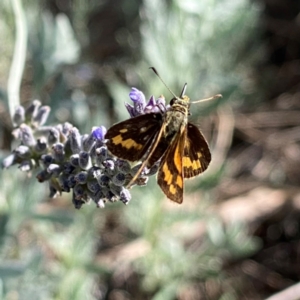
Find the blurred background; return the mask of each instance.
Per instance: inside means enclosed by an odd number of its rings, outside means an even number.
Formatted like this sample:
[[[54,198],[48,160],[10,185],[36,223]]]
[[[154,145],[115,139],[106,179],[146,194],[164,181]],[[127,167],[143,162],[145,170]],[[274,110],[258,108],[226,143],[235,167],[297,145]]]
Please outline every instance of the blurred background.
[[[13,167],[0,173],[0,299],[164,299],[265,299],[274,294],[273,299],[299,299],[300,259],[300,143],[300,17],[300,2],[291,0],[226,0],[220,1],[201,0],[114,0],[46,0],[1,0],[0,5],[0,151],[1,160],[8,155],[13,144],[12,125],[9,112],[19,101],[26,106],[36,98],[52,108],[48,124],[70,122],[87,134],[93,126],[109,126],[129,117],[124,106],[131,88],[135,87],[144,92],[147,98],[163,94],[169,100],[172,96],[148,67],[154,66],[171,89],[178,95],[184,83],[188,83],[187,93],[193,101],[222,92],[223,99],[191,106],[191,121],[200,126],[212,149],[212,162],[208,171],[195,179],[187,181],[183,205],[175,205],[164,197],[153,176],[146,187],[132,188],[133,198],[128,206],[118,203],[109,203],[102,211],[93,205],[84,205],[81,210],[75,210],[68,194],[49,200],[47,186]],[[284,289],[289,288],[294,294],[286,294]]]

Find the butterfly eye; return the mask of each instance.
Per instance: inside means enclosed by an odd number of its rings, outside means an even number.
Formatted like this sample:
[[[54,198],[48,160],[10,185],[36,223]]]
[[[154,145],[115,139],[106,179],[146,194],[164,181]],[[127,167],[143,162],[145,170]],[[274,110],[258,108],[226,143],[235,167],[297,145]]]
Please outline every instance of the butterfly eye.
[[[177,98],[172,98],[170,102],[171,107],[174,103],[175,103],[176,99]]]

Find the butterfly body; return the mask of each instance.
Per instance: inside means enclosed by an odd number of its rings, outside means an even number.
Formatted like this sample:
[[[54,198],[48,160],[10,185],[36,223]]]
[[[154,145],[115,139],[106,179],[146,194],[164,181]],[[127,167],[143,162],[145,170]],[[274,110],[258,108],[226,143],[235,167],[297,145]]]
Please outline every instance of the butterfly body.
[[[167,137],[167,135],[171,135],[174,133],[176,133],[182,129],[182,127],[185,127],[188,121],[187,114],[188,116],[189,109],[188,105],[189,99],[187,96],[184,96],[186,100],[178,102],[179,99],[175,99],[172,104],[169,110],[165,112],[164,118],[165,128],[164,133]]]
[[[108,139],[107,144],[108,150],[117,157],[131,161],[143,160],[143,164],[138,172],[131,182],[134,183],[142,169],[146,166],[150,168],[160,160],[157,181],[162,190],[169,199],[178,203],[182,203],[183,199],[184,179],[193,177],[205,171],[208,166],[211,159],[211,155],[206,140],[198,128],[194,125],[188,122],[189,108],[190,104],[188,96],[184,95],[185,87],[180,97],[173,98],[170,103],[170,108],[158,113],[147,113],[127,120],[114,125],[107,132],[105,138]]]

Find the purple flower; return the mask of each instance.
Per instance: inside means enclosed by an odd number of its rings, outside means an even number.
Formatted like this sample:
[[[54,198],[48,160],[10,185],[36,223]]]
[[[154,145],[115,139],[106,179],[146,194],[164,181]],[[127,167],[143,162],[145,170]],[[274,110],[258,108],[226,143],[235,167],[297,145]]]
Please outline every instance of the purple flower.
[[[107,129],[103,126],[99,126],[101,127],[94,127],[92,130],[93,135],[96,140],[100,140],[103,141],[105,139],[105,135],[107,131]]]
[[[165,98],[162,94],[156,101],[156,104],[159,106],[161,106],[165,107],[166,106],[165,103]]]
[[[154,96],[151,96],[144,110],[145,113],[151,113],[149,112],[156,113],[164,112],[167,110],[165,104],[165,98],[162,96],[161,96],[157,99],[154,98]]]
[[[146,104],[146,102],[145,97],[143,93],[137,89],[133,87],[130,93],[129,94],[130,99],[135,103],[139,103],[140,105],[145,106]]]
[[[125,102],[125,106],[130,115],[130,117],[135,117],[143,114],[150,113],[157,113],[164,112],[168,109],[167,108],[165,104],[165,99],[162,95],[157,99],[156,100],[154,96],[151,96],[148,102],[146,103],[145,97],[143,93],[137,89],[133,87],[129,95],[129,96],[133,102],[133,105],[126,103]]]
[[[127,104],[126,107],[132,117],[144,114],[144,109],[146,105],[146,102],[144,94],[142,92],[135,88],[132,88],[132,89],[129,95],[130,98],[133,102],[134,106],[132,107],[131,105]]]
[[[154,96],[151,96],[144,110],[145,113],[155,112],[153,110],[156,106],[156,101]]]
[[[131,105],[129,103],[125,103],[125,106],[131,118],[136,116],[137,115],[135,111],[135,108]]]

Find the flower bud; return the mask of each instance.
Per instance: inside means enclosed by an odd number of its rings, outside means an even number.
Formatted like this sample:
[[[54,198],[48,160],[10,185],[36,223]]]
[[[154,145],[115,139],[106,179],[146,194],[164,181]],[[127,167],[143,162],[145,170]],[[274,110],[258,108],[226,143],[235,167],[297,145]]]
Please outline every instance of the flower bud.
[[[101,147],[96,149],[95,154],[96,154],[96,158],[95,161],[98,166],[102,166],[102,164],[106,159],[108,155],[108,151],[106,147],[104,146]]]
[[[17,156],[21,158],[26,159],[30,158],[31,154],[30,148],[29,147],[24,145],[21,145],[17,147],[14,151],[14,152]]]
[[[2,161],[2,168],[8,168],[14,164],[16,163],[16,155],[17,154],[13,153],[11,154]]]
[[[88,180],[87,185],[88,190],[95,194],[96,192],[100,190],[100,186],[98,182],[95,180],[91,180],[93,181],[89,181]]]
[[[66,136],[68,136],[70,133],[73,127],[74,129],[74,127],[71,123],[67,122],[66,122],[62,125],[62,133]]]
[[[56,164],[50,164],[47,169],[47,172],[52,174],[56,177],[61,173],[62,169],[62,167],[60,165]]]
[[[75,197],[75,193],[73,193],[72,202],[74,206],[76,209],[80,209],[85,202],[81,200],[76,199]]]
[[[37,180],[41,183],[46,181],[50,179],[52,175],[51,173],[47,172],[47,170],[43,170],[39,172],[36,176]]]
[[[86,171],[82,171],[78,173],[74,176],[75,181],[79,184],[85,184],[87,181],[88,175]]]
[[[73,174],[72,173],[75,169],[75,167],[69,162],[65,162],[63,165],[63,173],[67,175]]]
[[[48,142],[51,147],[54,144],[59,142],[60,133],[58,129],[54,127],[52,127],[49,131],[48,138]]]
[[[79,154],[74,154],[70,156],[70,162],[74,167],[78,167],[79,165]]]
[[[58,177],[58,182],[60,187],[62,191],[66,192],[70,192],[70,188],[68,184],[68,177],[64,174],[60,174]]]
[[[33,147],[36,143],[35,139],[33,135],[32,129],[27,125],[25,124],[21,124],[19,128],[20,129],[19,134],[20,134],[20,138],[23,144],[29,147]]]
[[[134,105],[134,116],[138,116],[139,115],[144,114],[144,109],[146,105],[146,102],[144,94],[142,92],[135,88],[132,88],[132,89],[129,95],[130,99],[133,101]]]
[[[45,124],[48,118],[49,114],[51,110],[52,109],[48,106],[41,106],[38,110],[35,116],[33,117],[33,121],[36,127],[41,126]]]
[[[53,164],[54,159],[52,155],[48,154],[43,154],[41,157],[41,162],[42,162],[44,167],[47,168],[52,162]]]
[[[79,200],[84,198],[85,196],[85,190],[83,186],[83,185],[82,185],[79,184],[75,185],[73,189],[74,193],[75,199],[78,199]]]
[[[80,151],[79,156],[79,165],[82,169],[86,169],[91,166],[90,158],[89,153],[84,151]]]
[[[38,100],[34,100],[34,102],[33,100],[31,104],[25,111],[25,121],[27,122],[31,122],[31,121],[36,115],[40,106],[41,106],[41,102]]]
[[[85,151],[89,152],[94,144],[95,142],[95,140],[92,132],[91,134],[87,135],[84,136],[82,142],[84,152]]]
[[[68,185],[70,188],[74,188],[74,187],[76,184],[77,183],[75,179],[75,175],[71,174],[68,178]]]
[[[13,117],[13,122],[15,126],[19,126],[21,124],[25,122],[25,110],[23,106],[18,106],[15,110]]]
[[[120,186],[124,185],[126,179],[125,174],[121,173],[118,173],[114,175],[111,180],[113,181],[111,182],[117,186]]]
[[[103,174],[101,175],[96,178],[98,182],[101,187],[108,187],[110,180],[110,178],[106,175]]]
[[[97,203],[96,202],[97,206],[97,207],[101,208],[105,208],[105,200],[103,199],[99,199]]]
[[[125,107],[127,110],[131,118],[136,116],[135,108],[131,105],[129,103],[125,103]]]
[[[33,160],[25,160],[21,162],[19,166],[19,169],[22,171],[27,172],[33,169],[34,164]]]
[[[124,160],[118,159],[115,164],[117,168],[121,173],[126,174],[130,172],[131,170],[131,166],[129,162]]]
[[[69,137],[71,149],[74,154],[79,153],[81,149],[81,137],[79,131],[76,127],[73,127],[70,131],[70,135]]]
[[[56,162],[61,162],[63,161],[65,157],[65,153],[64,146],[62,143],[57,143],[52,146],[52,150],[53,156]]]
[[[127,205],[131,199],[131,195],[128,189],[125,188],[124,187],[120,193],[120,201],[121,201],[125,204]]]
[[[38,153],[40,154],[46,151],[48,146],[45,138],[41,137],[43,138],[38,139],[36,145],[34,146],[34,150]]]
[[[107,132],[107,129],[103,126],[99,126],[101,127],[93,127],[92,132],[93,135],[96,141],[97,140],[104,141],[106,132]]]
[[[105,168],[105,172],[110,175],[113,175],[115,168],[115,164],[113,160],[111,159],[107,159],[102,163]]]

